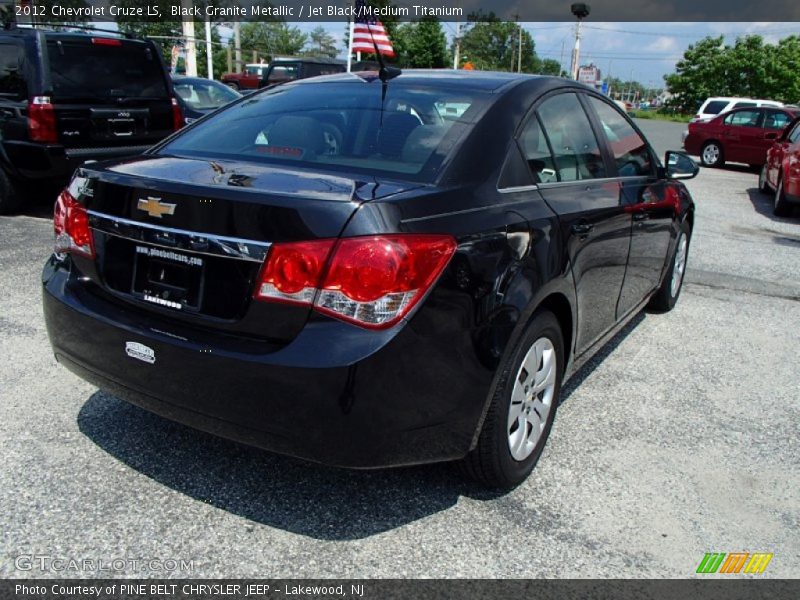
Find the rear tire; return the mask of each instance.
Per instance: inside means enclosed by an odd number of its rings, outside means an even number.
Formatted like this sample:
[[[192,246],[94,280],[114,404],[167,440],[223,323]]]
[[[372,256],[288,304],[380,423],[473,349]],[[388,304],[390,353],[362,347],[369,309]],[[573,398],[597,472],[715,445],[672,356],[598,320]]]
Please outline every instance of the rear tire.
[[[0,170],[0,214],[4,215],[16,212],[22,204],[22,197],[12,182],[4,172]]]
[[[556,413],[564,368],[564,344],[561,329],[555,316],[546,310],[536,314],[508,357],[499,367],[499,380],[475,447],[460,464],[468,475],[490,488],[507,489],[515,487],[527,478],[537,463],[548,439]]]
[[[787,217],[791,215],[792,208],[785,196],[783,185],[783,179],[782,177],[778,180],[775,192],[773,212],[775,216],[783,217]]]
[[[647,307],[656,312],[669,312],[675,305],[681,292],[687,261],[691,230],[688,224],[684,221],[681,225],[670,265],[658,290],[651,298]]]
[[[232,89],[236,91],[240,91],[240,87],[238,83],[232,82],[226,82],[226,85]]]
[[[700,156],[702,164],[707,167],[721,167],[724,163],[724,157],[721,145],[716,141],[709,141],[703,145]]]

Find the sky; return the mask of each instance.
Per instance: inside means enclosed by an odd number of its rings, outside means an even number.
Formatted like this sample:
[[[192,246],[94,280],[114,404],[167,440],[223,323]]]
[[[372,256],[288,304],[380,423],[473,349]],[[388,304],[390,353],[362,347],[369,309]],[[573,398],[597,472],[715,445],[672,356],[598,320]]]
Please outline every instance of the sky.
[[[693,22],[661,23],[647,22],[593,22],[586,20],[582,28],[581,51],[581,64],[592,62],[600,68],[604,77],[610,74],[623,80],[632,79],[652,88],[663,87],[663,76],[674,71],[675,64],[689,45],[709,35],[725,35],[725,41],[732,44],[739,35],[760,34],[772,44],[792,34],[800,34],[800,27],[797,23],[777,22],[742,23],[738,22],[701,23]],[[531,34],[535,42],[537,54],[541,57],[563,60],[564,69],[569,70],[572,47],[574,43],[574,23],[548,22],[544,23],[522,23],[523,28]],[[341,48],[346,24],[302,22],[293,24],[306,33],[320,25],[336,38]],[[450,42],[455,34],[455,23],[444,22],[443,26]]]

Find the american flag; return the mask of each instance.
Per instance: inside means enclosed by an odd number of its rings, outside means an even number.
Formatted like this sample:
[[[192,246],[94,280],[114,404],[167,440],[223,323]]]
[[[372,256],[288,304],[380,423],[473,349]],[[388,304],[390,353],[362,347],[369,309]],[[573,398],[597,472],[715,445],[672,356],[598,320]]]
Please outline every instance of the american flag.
[[[356,52],[371,53],[375,53],[375,44],[382,56],[395,57],[395,52],[384,27],[381,22],[368,13],[369,7],[364,0],[357,0],[355,4],[356,14],[353,30],[352,51]]]

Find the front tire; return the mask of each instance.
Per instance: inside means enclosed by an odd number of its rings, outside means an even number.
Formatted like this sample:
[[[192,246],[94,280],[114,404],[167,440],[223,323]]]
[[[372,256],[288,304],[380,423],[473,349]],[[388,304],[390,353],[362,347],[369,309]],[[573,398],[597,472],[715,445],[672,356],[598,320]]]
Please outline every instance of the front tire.
[[[778,180],[775,192],[773,212],[775,216],[784,217],[790,216],[791,212],[791,206],[786,198],[783,186],[783,179],[782,177]]]
[[[769,193],[770,189],[767,180],[767,164],[764,164],[759,174],[759,184],[758,182],[759,190],[763,193]]]
[[[547,311],[539,311],[534,317],[508,357],[499,367],[500,377],[475,447],[463,461],[464,470],[472,477],[490,488],[510,489],[524,481],[536,465],[546,444],[555,417],[564,369],[564,344],[561,329],[555,316]]]
[[[691,233],[689,225],[685,222],[681,224],[670,266],[658,290],[648,303],[648,308],[657,312],[669,312],[675,305],[681,292],[688,256],[688,250]]]
[[[240,90],[240,86],[238,83],[232,82],[226,82],[226,85],[232,89],[238,92]]]
[[[709,141],[704,144],[701,150],[701,154],[700,156],[702,164],[707,167],[721,167],[724,163],[724,157],[722,148],[719,142],[713,141]]]

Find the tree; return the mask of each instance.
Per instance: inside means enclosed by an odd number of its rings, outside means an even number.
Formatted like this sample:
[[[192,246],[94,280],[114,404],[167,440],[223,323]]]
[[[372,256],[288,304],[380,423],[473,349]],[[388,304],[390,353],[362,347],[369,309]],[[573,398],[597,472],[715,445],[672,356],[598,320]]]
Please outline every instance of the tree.
[[[534,73],[541,64],[535,53],[535,44],[530,34],[515,23],[500,20],[492,13],[487,14],[470,15],[471,22],[466,25],[462,36],[460,51],[462,63],[469,60],[478,70],[517,71],[520,41],[519,37],[521,32],[521,49],[522,53],[521,72]]]
[[[336,46],[336,40],[324,27],[319,26],[310,32],[307,47],[305,51],[306,54],[317,56],[326,56],[334,59],[338,55],[338,50]]]
[[[244,56],[249,56],[254,50],[257,54],[270,58],[286,55],[299,55],[308,41],[308,36],[295,26],[290,26],[284,22],[248,22],[241,25],[241,32],[242,48]]]
[[[674,95],[669,105],[684,113],[693,113],[707,97],[716,96],[751,97],[793,102],[800,100],[800,82],[797,76],[797,71],[800,64],[800,36],[791,36],[782,40],[776,45],[766,44],[761,36],[751,35],[738,38],[733,46],[725,45],[723,37],[708,37],[688,47],[682,58],[676,65],[676,72],[665,76],[667,88]]]
[[[434,17],[428,17],[416,22],[410,22],[401,24],[396,28],[394,36],[391,40],[397,56],[396,62],[400,67],[421,68],[443,68],[449,64],[450,60],[447,49],[445,34],[438,20]]]

